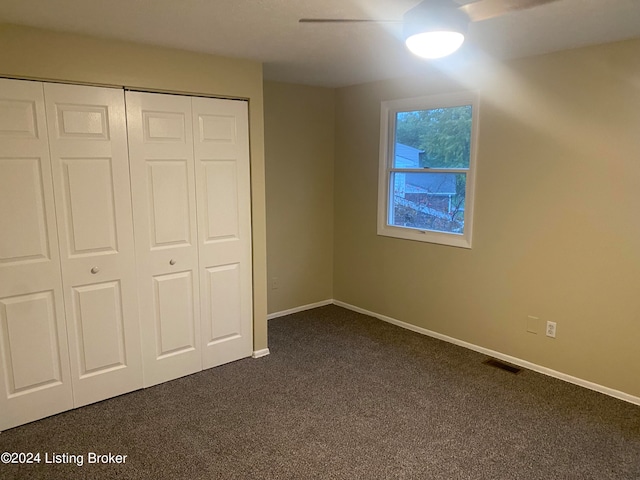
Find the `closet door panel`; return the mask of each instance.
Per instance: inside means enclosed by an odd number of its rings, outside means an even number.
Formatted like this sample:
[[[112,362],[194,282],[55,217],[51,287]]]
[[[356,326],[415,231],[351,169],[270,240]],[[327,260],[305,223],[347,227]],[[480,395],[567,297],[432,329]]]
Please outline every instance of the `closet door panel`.
[[[154,276],[154,303],[156,315],[156,350],[160,359],[171,356],[196,350],[197,346],[195,337],[194,298],[194,283],[191,271]]]
[[[206,344],[213,346],[218,343],[239,339],[243,328],[242,322],[241,275],[241,269],[239,263],[233,263],[206,269],[206,283],[208,296],[207,303],[207,308],[210,314],[206,319],[209,323],[206,330],[209,334]]]
[[[192,98],[193,121],[197,128],[194,138],[198,200],[198,237],[200,256],[200,280],[201,290],[203,366],[208,368],[249,356],[252,352],[252,296],[250,190],[248,119],[247,103],[242,101],[199,98]]]
[[[0,165],[0,188],[4,192],[3,202],[0,206],[0,219],[3,229],[10,231],[12,235],[3,235],[0,239],[0,262],[6,265],[11,264],[47,261],[50,260],[47,224],[45,214],[45,200],[42,173],[42,158],[2,158]],[[20,188],[14,186],[19,184]]]
[[[131,391],[142,387],[142,366],[135,268],[135,257],[130,190],[124,91],[115,89],[55,84],[44,84],[56,202],[73,384],[74,404],[80,406]]]
[[[0,368],[0,431],[66,410],[73,407],[63,296],[56,229],[53,193],[42,83],[0,79],[0,226]]]
[[[192,224],[190,198],[189,190],[193,185],[189,175],[193,172],[187,159],[180,160],[146,160],[146,179],[148,183],[149,195],[149,206],[150,214],[148,219],[151,233],[150,242],[150,249],[154,251],[170,249],[174,250],[184,247],[188,248],[192,246]]]
[[[191,101],[189,97],[131,92],[126,92],[129,133],[129,143],[138,265],[138,286],[140,297],[140,309],[143,332],[144,380],[146,386],[152,385],[202,370],[200,339],[200,291],[198,269],[197,228],[191,109]]]
[[[63,206],[67,229],[64,233],[67,237],[68,257],[72,258],[87,257],[88,262],[95,259],[98,254],[118,254],[115,200],[117,195],[113,177],[113,167],[111,158],[90,158],[86,159],[64,159],[59,163],[62,170],[62,195],[65,201]]]
[[[126,367],[125,329],[122,305],[122,294],[120,282],[113,281],[99,284],[93,284],[73,288],[73,309],[74,323],[77,329],[75,336],[78,344],[79,374],[80,378],[86,378],[103,372]]]

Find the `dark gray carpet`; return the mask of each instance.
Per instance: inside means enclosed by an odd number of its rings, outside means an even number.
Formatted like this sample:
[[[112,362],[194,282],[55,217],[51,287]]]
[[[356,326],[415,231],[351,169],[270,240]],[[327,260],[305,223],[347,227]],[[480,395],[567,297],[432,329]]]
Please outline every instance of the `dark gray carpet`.
[[[88,452],[127,454],[127,462],[121,465],[0,465],[1,479],[191,479],[521,479],[526,480],[545,479],[640,479],[640,407],[525,370],[517,376],[482,364],[483,356],[331,305],[269,322],[270,356],[260,359],[248,359],[52,417],[1,433],[0,451],[80,454],[87,460]]]

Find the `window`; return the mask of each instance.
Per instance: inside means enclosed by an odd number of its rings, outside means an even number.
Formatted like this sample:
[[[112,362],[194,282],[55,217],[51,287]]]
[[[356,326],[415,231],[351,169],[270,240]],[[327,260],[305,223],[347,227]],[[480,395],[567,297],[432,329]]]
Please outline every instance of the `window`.
[[[477,125],[477,102],[475,94],[463,93],[382,102],[378,210],[378,235],[471,248],[474,182],[475,176],[475,149]]]

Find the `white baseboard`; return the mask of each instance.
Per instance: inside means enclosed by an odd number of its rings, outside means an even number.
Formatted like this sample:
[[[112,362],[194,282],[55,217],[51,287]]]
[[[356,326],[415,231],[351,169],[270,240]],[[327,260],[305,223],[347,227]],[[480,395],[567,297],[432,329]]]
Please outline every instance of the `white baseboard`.
[[[512,364],[589,389],[633,404],[640,405],[640,398],[626,393],[569,375],[508,355],[482,347],[451,337],[432,331],[383,315],[354,306],[338,300],[334,300],[332,304],[360,313],[370,316],[415,332],[454,344],[483,354],[492,357],[503,360]]]
[[[268,348],[266,348],[264,349],[258,350],[253,352],[252,357],[253,358],[255,359],[260,358],[266,356],[270,354],[270,352]]]
[[[335,300],[331,299],[322,301],[290,309],[283,311],[272,313],[267,315],[267,320],[269,320],[280,317],[320,307],[333,304]]]

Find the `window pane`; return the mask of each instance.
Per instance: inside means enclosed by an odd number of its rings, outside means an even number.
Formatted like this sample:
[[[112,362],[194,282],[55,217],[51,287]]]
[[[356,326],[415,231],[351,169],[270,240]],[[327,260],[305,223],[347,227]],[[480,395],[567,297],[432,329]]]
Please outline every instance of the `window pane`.
[[[464,230],[464,221],[466,174],[440,173],[405,173],[393,172],[391,176],[389,224],[395,226],[462,234]]]
[[[460,106],[403,112],[396,113],[395,149],[394,168],[469,168],[470,148],[472,117],[472,105]]]

